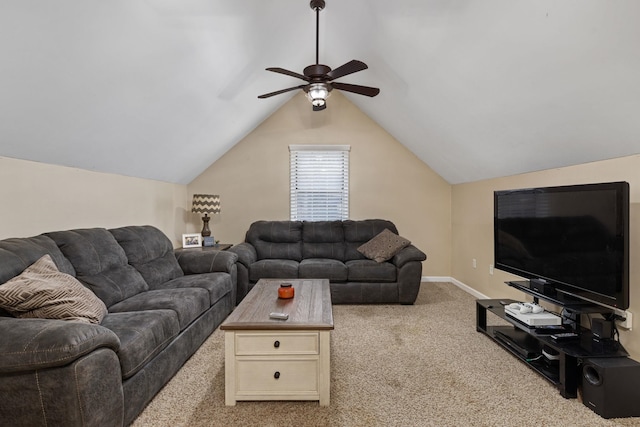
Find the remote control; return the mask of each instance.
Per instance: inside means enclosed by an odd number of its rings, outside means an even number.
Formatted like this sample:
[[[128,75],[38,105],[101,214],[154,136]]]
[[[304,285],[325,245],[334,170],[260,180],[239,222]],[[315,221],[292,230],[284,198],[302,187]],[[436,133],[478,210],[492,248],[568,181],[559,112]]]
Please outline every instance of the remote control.
[[[566,326],[564,325],[537,325],[539,326],[535,326],[535,332],[538,334],[549,335],[563,333],[568,330]]]
[[[274,319],[283,320],[287,320],[289,316],[287,313],[273,312],[271,313],[270,314],[270,318]]]
[[[565,333],[562,333],[550,335],[552,339],[558,341],[567,340],[577,338],[580,336],[577,333],[569,332]]]

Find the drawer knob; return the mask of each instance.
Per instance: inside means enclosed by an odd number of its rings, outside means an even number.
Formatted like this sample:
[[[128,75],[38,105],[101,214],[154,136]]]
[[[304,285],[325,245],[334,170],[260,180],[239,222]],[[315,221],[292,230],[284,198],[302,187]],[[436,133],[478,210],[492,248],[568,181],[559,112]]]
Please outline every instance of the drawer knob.
[[[280,343],[277,339],[274,343],[274,347],[277,348],[279,348],[280,344]]]
[[[274,378],[277,379],[279,379],[280,375],[280,372],[276,371],[274,374]]]

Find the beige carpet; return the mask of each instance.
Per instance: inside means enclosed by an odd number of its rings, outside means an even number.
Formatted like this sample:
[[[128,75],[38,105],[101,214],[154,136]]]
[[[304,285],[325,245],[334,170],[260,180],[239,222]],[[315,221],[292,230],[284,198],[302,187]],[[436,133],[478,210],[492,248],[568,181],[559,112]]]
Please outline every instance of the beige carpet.
[[[423,283],[415,306],[385,305],[333,306],[335,329],[332,333],[331,370],[331,405],[321,408],[317,402],[240,402],[234,407],[224,406],[224,336],[218,329],[148,406],[133,425],[137,427],[152,426],[477,426],[640,426],[640,418],[605,420],[584,406],[579,399],[564,399],[554,387],[475,329],[475,299],[450,283]]]

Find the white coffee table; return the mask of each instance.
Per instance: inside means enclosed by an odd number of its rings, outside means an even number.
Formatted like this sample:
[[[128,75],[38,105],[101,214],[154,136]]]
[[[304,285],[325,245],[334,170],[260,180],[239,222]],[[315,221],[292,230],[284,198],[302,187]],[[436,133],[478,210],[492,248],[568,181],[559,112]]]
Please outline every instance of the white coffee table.
[[[220,327],[225,333],[225,404],[232,406],[239,400],[319,400],[320,405],[328,405],[330,400],[330,331],[334,328],[328,279],[261,279]],[[277,290],[282,282],[292,283],[295,290],[294,298],[286,300],[278,299]],[[282,312],[290,314],[288,320],[276,320],[269,317],[270,312]]]

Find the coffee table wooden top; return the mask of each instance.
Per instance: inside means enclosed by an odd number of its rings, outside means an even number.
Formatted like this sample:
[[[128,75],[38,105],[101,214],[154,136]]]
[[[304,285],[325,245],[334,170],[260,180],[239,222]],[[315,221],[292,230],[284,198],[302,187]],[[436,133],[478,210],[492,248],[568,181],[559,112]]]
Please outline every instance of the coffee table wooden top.
[[[261,279],[221,325],[219,329],[226,330],[327,330],[334,329],[329,283],[328,279]],[[279,299],[277,290],[281,283],[291,283],[296,292],[293,299]],[[285,320],[271,319],[268,315],[273,312],[280,312],[289,314],[289,318]]]

